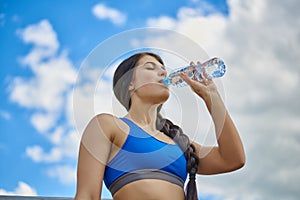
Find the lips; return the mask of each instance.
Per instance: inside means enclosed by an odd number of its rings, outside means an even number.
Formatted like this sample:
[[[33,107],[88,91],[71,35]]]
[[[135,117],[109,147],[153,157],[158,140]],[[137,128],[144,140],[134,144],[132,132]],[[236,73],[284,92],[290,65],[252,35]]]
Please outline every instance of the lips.
[[[167,88],[168,88],[163,81],[163,80],[162,78],[159,82],[158,80],[158,83]]]
[[[157,82],[162,83],[164,83],[163,79],[164,80],[164,79],[165,78],[161,79]]]

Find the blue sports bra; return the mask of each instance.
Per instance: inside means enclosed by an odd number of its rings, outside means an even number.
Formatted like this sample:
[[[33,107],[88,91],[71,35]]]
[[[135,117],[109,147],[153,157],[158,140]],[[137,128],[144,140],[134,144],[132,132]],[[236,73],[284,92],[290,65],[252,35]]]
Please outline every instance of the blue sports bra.
[[[186,159],[183,152],[177,144],[169,144],[161,141],[155,138],[146,132],[132,121],[126,118],[119,118],[122,120],[129,126],[130,130],[125,142],[119,151],[106,166],[104,176],[104,183],[113,195],[121,188],[125,185],[131,182],[143,179],[156,179],[165,180],[183,187],[187,176],[186,163]]]

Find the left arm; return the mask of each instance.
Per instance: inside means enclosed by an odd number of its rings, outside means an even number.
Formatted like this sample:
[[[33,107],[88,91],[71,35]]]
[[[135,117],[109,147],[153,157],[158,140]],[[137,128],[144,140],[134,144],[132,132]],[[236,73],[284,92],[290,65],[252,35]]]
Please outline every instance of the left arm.
[[[242,142],[239,135],[238,131],[227,110],[220,95],[219,94],[215,85],[212,80],[208,80],[204,83],[193,80],[181,73],[181,76],[190,86],[195,93],[204,100],[207,108],[211,116],[214,123],[217,140],[218,145],[213,147],[203,146],[195,142],[191,142],[196,146],[196,152],[200,159],[197,174],[216,174],[223,173],[236,170],[242,167],[245,163],[245,155]]]

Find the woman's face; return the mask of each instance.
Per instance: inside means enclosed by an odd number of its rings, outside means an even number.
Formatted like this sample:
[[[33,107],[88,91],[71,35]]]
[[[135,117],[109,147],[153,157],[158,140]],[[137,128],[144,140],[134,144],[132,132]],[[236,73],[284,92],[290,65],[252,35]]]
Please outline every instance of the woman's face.
[[[135,70],[133,74],[132,80],[129,86],[129,89],[131,93],[132,102],[135,98],[139,98],[146,102],[156,104],[160,104],[164,102],[168,99],[169,95],[169,88],[162,83],[163,78],[165,78],[167,74],[165,68],[156,58],[149,55],[145,55],[138,61],[134,70]]]

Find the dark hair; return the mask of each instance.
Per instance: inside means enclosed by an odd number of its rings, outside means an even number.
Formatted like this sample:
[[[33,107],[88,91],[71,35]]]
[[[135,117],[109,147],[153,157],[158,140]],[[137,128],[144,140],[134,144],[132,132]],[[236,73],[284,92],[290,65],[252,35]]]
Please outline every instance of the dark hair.
[[[162,106],[161,104],[158,108],[157,113],[156,128],[167,135],[175,141],[180,147],[183,151],[187,162],[187,171],[189,174],[189,181],[186,188],[186,200],[197,200],[197,193],[196,182],[195,180],[198,167],[199,159],[195,152],[195,147],[190,142],[188,136],[183,133],[182,129],[178,126],[173,124],[170,120],[163,118],[159,112]],[[134,68],[139,60],[144,56],[147,55],[151,56],[158,60],[162,65],[163,63],[162,59],[157,55],[152,53],[146,52],[141,53],[137,53],[126,59],[119,65],[115,72],[113,79],[113,87],[114,93],[117,98],[124,107],[128,110],[130,109],[131,103],[129,88],[130,83],[133,75]]]

